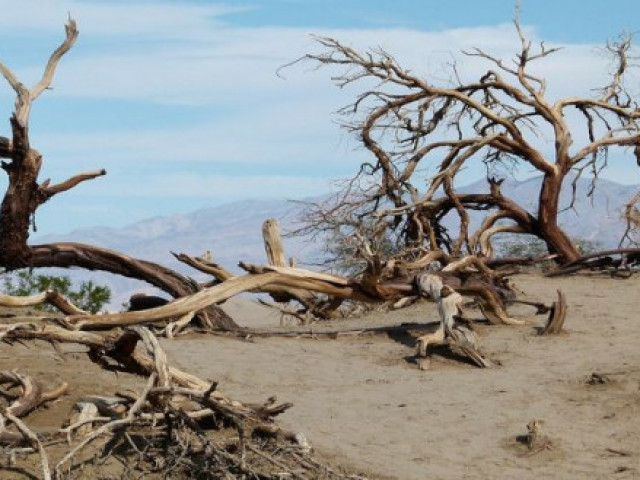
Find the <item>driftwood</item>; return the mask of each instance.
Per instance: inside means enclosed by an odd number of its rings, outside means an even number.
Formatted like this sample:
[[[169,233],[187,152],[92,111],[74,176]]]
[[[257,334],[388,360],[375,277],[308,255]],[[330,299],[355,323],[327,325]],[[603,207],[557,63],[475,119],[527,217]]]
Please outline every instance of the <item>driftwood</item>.
[[[275,302],[286,304],[293,301],[299,303],[302,308],[298,310],[291,310],[293,315],[306,319],[315,317],[320,318],[330,318],[332,311],[327,310],[327,303],[333,304],[317,297],[312,291],[299,288],[272,285],[262,287],[259,293],[268,293]],[[268,265],[275,269],[288,267],[293,267],[296,262],[291,258],[287,265],[284,247],[281,238],[279,221],[275,219],[268,219],[263,223],[262,232],[265,251]],[[207,285],[212,286],[235,277],[230,271],[208,259],[194,257],[184,254],[172,253],[178,260],[204,273],[212,275],[215,279]],[[245,265],[241,262],[240,266],[245,269]]]
[[[280,225],[278,219],[268,219],[263,224],[262,230],[264,245],[268,263],[269,265],[285,267],[287,264],[285,253],[280,233]]]
[[[68,384],[64,383],[57,387],[51,390],[45,391],[42,385],[28,376],[22,375],[16,372],[0,371],[0,385],[9,384],[12,388],[17,387],[21,392],[15,396],[18,397],[6,408],[4,412],[19,417],[23,417],[41,405],[56,399],[68,391]]]
[[[219,276],[211,285],[192,295],[166,303],[165,299],[133,296],[131,304],[133,311],[96,315],[81,313],[68,314],[63,317],[48,317],[68,330],[107,330],[120,327],[163,322],[162,333],[171,338],[185,328],[197,312],[244,292],[303,292],[307,295],[317,294],[326,295],[325,304],[346,299],[370,303],[391,302],[397,303],[408,296],[429,297],[438,303],[441,320],[441,325],[435,333],[419,337],[417,353],[424,358],[428,344],[448,344],[478,365],[485,367],[490,364],[477,352],[475,335],[467,326],[454,319],[459,318],[458,311],[463,295],[475,298],[489,323],[523,325],[525,320],[513,319],[506,313],[505,302],[513,299],[513,290],[505,280],[491,270],[478,257],[467,257],[450,263],[440,271],[399,276],[383,276],[390,268],[379,262],[361,279],[340,277],[340,276],[283,266],[239,264],[250,274],[237,277],[230,274],[223,268],[199,259],[180,254],[177,258],[204,271],[210,271]],[[556,332],[561,328],[566,312],[566,302],[560,293],[558,304],[551,308],[535,303],[539,313],[551,312],[549,326],[545,331]],[[34,299],[45,300],[56,297],[50,294],[37,296],[22,303],[33,304]],[[21,301],[5,297],[5,304],[17,304]],[[243,336],[252,333],[247,329],[239,329]],[[68,304],[62,303],[63,311],[69,312]],[[425,279],[439,288],[426,286]],[[8,331],[0,332],[0,337],[8,335]]]
[[[79,308],[58,292],[54,290],[48,290],[32,296],[12,296],[0,294],[0,306],[7,307],[21,307],[36,306],[45,303],[52,305],[62,312],[69,315],[80,314],[88,314],[90,313]]]
[[[445,283],[460,293],[476,297],[489,321],[493,323],[522,324],[520,320],[511,318],[506,312],[502,297],[509,296],[509,289],[502,276],[497,274],[487,267],[485,260],[475,256],[467,256],[457,260],[438,252],[429,252],[420,259],[407,263],[391,261],[385,262],[372,253],[366,241],[361,237],[361,250],[367,259],[369,266],[361,278],[347,278],[335,275],[285,266],[284,254],[277,221],[271,219],[263,224],[263,234],[269,265],[256,265],[240,262],[239,266],[251,274],[262,274],[275,271],[298,281],[297,287],[280,285],[264,285],[252,291],[268,293],[277,301],[286,302],[296,299],[304,308],[292,313],[298,316],[309,314],[318,318],[331,317],[344,299],[372,303],[401,301],[402,297],[419,295],[415,287],[415,277],[436,262],[445,262],[445,267],[437,274],[442,276]],[[225,282],[235,277],[228,270],[218,265],[182,254],[173,254],[181,261],[203,272],[213,275],[215,279],[209,286]],[[312,293],[328,295],[329,299],[318,297]],[[399,277],[394,271],[402,272]]]
[[[385,262],[371,252],[364,239],[362,249],[368,261],[368,267],[361,277],[349,278],[281,265],[284,257],[276,221],[267,221],[264,226],[265,247],[272,265],[254,265],[240,262],[240,267],[249,273],[243,276],[235,276],[226,269],[210,261],[210,257],[193,257],[183,254],[173,254],[177,259],[201,271],[213,275],[214,279],[196,293],[170,302],[160,298],[136,295],[132,297],[129,312],[94,315],[76,311],[51,291],[24,301],[0,297],[0,304],[32,304],[36,301],[55,301],[66,315],[61,318],[49,317],[69,331],[100,330],[161,322],[161,333],[171,338],[186,328],[197,313],[243,292],[259,292],[271,294],[274,299],[282,301],[298,300],[302,307],[298,312],[331,313],[345,300],[372,303],[402,304],[406,298],[427,297],[438,303],[440,326],[435,332],[418,338],[417,347],[418,357],[425,358],[429,344],[445,344],[478,366],[486,367],[492,364],[478,351],[476,335],[470,327],[461,322],[460,311],[463,295],[473,297],[489,322],[497,324],[523,325],[526,321],[510,317],[506,310],[506,302],[515,300],[514,290],[503,275],[490,269],[483,258],[472,256],[455,259],[427,253],[423,258],[408,264],[391,260]],[[551,312],[545,333],[557,333],[562,327],[566,313],[566,303],[563,295],[559,293],[559,301],[551,307],[535,303],[538,313]],[[423,268],[432,266],[423,259],[446,263],[439,271],[415,271],[418,267]],[[244,336],[251,334],[251,330],[239,328],[235,330]],[[0,338],[9,335],[9,331],[0,331]],[[63,334],[56,332],[57,338],[64,338]]]

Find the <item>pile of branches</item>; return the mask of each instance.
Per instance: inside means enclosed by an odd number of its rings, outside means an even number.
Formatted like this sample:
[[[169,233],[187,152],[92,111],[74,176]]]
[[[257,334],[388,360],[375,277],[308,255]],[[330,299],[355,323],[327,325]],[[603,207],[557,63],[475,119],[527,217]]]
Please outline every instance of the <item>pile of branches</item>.
[[[567,302],[559,295],[558,308],[540,303],[517,300],[515,290],[509,282],[510,271],[491,269],[489,261],[473,255],[456,259],[441,252],[428,252],[413,261],[383,260],[362,242],[362,254],[368,266],[360,276],[346,277],[297,268],[294,261],[286,262],[276,220],[267,220],[263,229],[268,265],[239,264],[247,273],[238,277],[208,257],[194,257],[184,254],[174,254],[177,259],[199,271],[213,276],[213,280],[202,285],[201,290],[194,294],[145,310],[96,315],[82,311],[54,292],[46,292],[32,297],[22,298],[0,296],[0,305],[13,306],[32,305],[46,300],[66,313],[61,317],[44,314],[40,319],[48,323],[44,340],[57,341],[83,331],[107,330],[142,324],[155,326],[157,332],[170,338],[187,329],[198,312],[243,292],[265,293],[271,295],[275,302],[298,304],[296,315],[314,318],[332,318],[342,303],[348,301],[401,306],[420,298],[427,298],[437,303],[440,320],[435,334],[419,337],[416,341],[416,357],[426,357],[428,344],[444,344],[463,353],[472,363],[484,368],[491,365],[478,350],[477,341],[462,313],[463,296],[474,300],[490,324],[525,325],[524,320],[511,317],[507,311],[507,304],[522,303],[533,305],[539,314],[549,313],[549,323],[563,325]],[[252,330],[241,328],[233,334],[244,336],[254,334]],[[53,321],[59,327],[56,331],[51,330]]]
[[[0,338],[9,343],[43,339],[57,343],[74,343],[88,346],[90,359],[107,369],[138,374],[146,377],[146,383],[140,394],[118,393],[113,397],[93,396],[82,398],[76,405],[66,424],[56,431],[35,432],[28,425],[28,415],[43,405],[56,399],[69,390],[67,383],[48,391],[32,378],[17,372],[0,371],[0,384],[8,388],[2,395],[11,402],[0,410],[0,456],[10,463],[33,454],[39,454],[43,479],[86,478],[82,470],[94,463],[107,464],[122,479],[134,474],[160,478],[182,478],[323,479],[364,478],[335,471],[311,455],[311,449],[303,434],[280,428],[272,419],[291,407],[291,403],[277,404],[274,397],[259,405],[249,405],[228,399],[217,390],[217,383],[209,383],[170,366],[163,350],[149,329],[138,326],[105,334],[65,330],[59,327],[21,324],[0,326]],[[63,454],[54,460],[50,452],[65,443]]]
[[[582,271],[599,272],[608,273],[615,276],[623,278],[629,278],[632,274],[640,269],[640,248],[622,248],[618,249],[602,251],[586,255],[575,261],[567,263],[548,273],[547,276],[558,276],[571,274]]]

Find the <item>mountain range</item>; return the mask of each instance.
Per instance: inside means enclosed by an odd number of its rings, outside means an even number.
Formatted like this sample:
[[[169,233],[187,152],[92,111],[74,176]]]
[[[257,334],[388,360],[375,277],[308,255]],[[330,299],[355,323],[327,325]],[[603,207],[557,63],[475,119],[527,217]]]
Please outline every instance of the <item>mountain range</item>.
[[[289,231],[300,219],[300,205],[287,200],[264,200],[254,199],[201,209],[190,213],[150,218],[119,228],[97,226],[75,230],[65,234],[34,237],[32,243],[45,243],[59,241],[72,241],[98,245],[162,264],[198,278],[198,273],[175,260],[170,251],[197,255],[210,251],[215,261],[233,271],[239,272],[236,265],[241,260],[253,263],[264,263],[265,257],[261,233],[262,222],[269,218],[276,218],[281,222],[283,232]],[[571,209],[571,187],[565,187],[561,199],[561,206],[564,210],[559,217],[560,223],[572,237],[595,241],[604,248],[615,247],[626,227],[621,214],[623,207],[637,191],[637,187],[618,184],[607,180],[599,180],[593,196],[587,196],[591,183],[589,179],[579,179],[576,184],[576,199]],[[70,274],[74,280],[90,279],[110,286],[114,294],[112,306],[120,306],[134,290],[152,292],[153,288],[144,283],[107,274],[75,270]],[[534,210],[538,197],[540,177],[523,181],[507,180],[502,185],[502,192],[529,210]],[[321,240],[288,236],[284,241],[287,255],[294,256],[303,263],[318,259],[322,254]],[[488,183],[482,180],[461,188],[461,192],[488,192]],[[471,225],[477,225],[482,220],[483,212],[472,212]]]

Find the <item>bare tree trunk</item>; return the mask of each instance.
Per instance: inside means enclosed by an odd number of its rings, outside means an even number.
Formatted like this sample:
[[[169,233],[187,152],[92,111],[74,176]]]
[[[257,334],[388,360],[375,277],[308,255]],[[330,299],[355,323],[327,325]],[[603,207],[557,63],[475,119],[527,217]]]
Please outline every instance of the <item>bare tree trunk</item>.
[[[0,208],[0,266],[10,271],[21,268],[46,267],[80,267],[92,270],[101,270],[145,281],[176,297],[187,296],[200,290],[200,286],[193,280],[159,265],[129,257],[109,250],[82,244],[55,244],[30,247],[28,243],[30,228],[35,226],[35,212],[39,206],[57,194],[71,189],[83,182],[107,174],[104,169],[79,174],[54,185],[49,179],[37,183],[42,163],[42,157],[38,151],[30,147],[29,134],[29,116],[33,100],[50,87],[57,66],[62,56],[72,48],[78,35],[75,21],[70,18],[65,27],[65,40],[51,55],[41,79],[30,90],[0,61],[0,73],[14,90],[16,94],[15,111],[11,118],[12,140],[0,136],[0,149],[1,167],[8,175],[8,186]],[[241,328],[217,306],[211,306],[200,315],[203,325],[209,328],[236,330]]]
[[[13,145],[6,143],[10,148],[11,162],[2,161],[2,168],[7,172],[9,183],[0,210],[0,264],[8,269],[14,269],[28,266],[30,253],[27,243],[30,228],[34,213],[41,202],[37,180],[42,162],[40,154],[35,150],[29,148],[27,129],[20,127],[14,115],[11,119],[13,131]]]
[[[563,181],[565,177],[565,173],[558,173],[552,174],[548,173],[544,175],[539,201],[538,216],[539,232],[536,232],[542,240],[546,242],[550,253],[560,255],[557,259],[559,263],[563,264],[577,260],[581,256],[576,247],[571,240],[558,225],[557,221],[559,200]]]
[[[265,250],[267,256],[267,260],[269,265],[284,267],[287,266],[286,258],[280,232],[280,225],[278,219],[268,219],[263,224],[262,230]]]

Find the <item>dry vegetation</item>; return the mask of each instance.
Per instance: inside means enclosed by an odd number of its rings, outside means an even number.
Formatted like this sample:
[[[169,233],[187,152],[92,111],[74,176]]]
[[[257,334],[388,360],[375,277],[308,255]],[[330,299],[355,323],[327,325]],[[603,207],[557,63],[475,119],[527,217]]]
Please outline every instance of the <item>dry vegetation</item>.
[[[80,183],[106,174],[105,170],[83,173],[57,184],[38,180],[43,156],[30,145],[28,124],[31,103],[50,86],[59,61],[73,47],[79,32],[70,18],[64,41],[51,56],[41,80],[29,90],[0,62],[0,71],[17,95],[11,138],[0,138],[0,158],[10,181],[0,209],[0,265],[7,269],[74,266],[139,278],[169,293],[175,300],[143,310],[94,315],[83,311],[51,290],[29,298],[0,296],[0,306],[24,309],[47,301],[61,313],[8,311],[0,330],[4,366],[0,372],[0,451],[3,474],[51,479],[76,478],[363,478],[367,460],[377,469],[367,476],[387,475],[398,478],[450,477],[496,478],[503,468],[517,476],[537,462],[544,474],[554,476],[554,467],[572,477],[587,472],[568,461],[577,444],[558,428],[573,417],[570,395],[612,402],[609,414],[623,417],[611,423],[625,437],[597,451],[622,461],[616,471],[608,460],[601,474],[637,475],[637,441],[628,438],[637,430],[631,414],[637,389],[635,344],[620,336],[636,332],[628,323],[629,285],[637,287],[637,281],[577,279],[523,278],[538,294],[532,300],[512,283],[523,266],[555,261],[552,276],[598,269],[629,277],[640,260],[640,250],[631,247],[583,257],[557,223],[559,194],[570,171],[598,170],[610,147],[630,147],[640,159],[639,108],[625,89],[630,38],[608,46],[618,68],[596,98],[545,99],[546,81],[529,73],[530,64],[554,53],[542,44],[536,51],[515,22],[521,48],[513,66],[478,49],[470,54],[486,59],[493,67],[477,80],[438,87],[404,69],[386,52],[359,53],[333,39],[318,39],[325,53],[304,57],[314,63],[347,69],[336,80],[343,85],[369,78],[379,83],[359,97],[349,112],[363,116],[349,124],[376,160],[363,166],[336,204],[313,206],[306,232],[331,232],[351,242],[346,249],[361,269],[348,277],[298,268],[294,260],[287,261],[276,220],[265,221],[263,232],[267,261],[265,265],[239,264],[247,273],[239,276],[206,258],[175,254],[180,261],[213,277],[203,284],[165,267],[95,246],[70,243],[29,245],[31,222],[40,204]],[[350,467],[344,471],[321,461],[297,426],[283,426],[273,420],[293,405],[272,399],[240,403],[219,391],[217,380],[204,380],[188,371],[206,369],[188,348],[175,356],[190,368],[182,370],[171,365],[165,350],[178,348],[158,340],[196,331],[216,334],[198,354],[212,358],[211,343],[231,341],[239,353],[249,344],[285,340],[277,337],[339,339],[317,345],[353,351],[345,336],[361,349],[364,338],[385,353],[372,352],[365,357],[393,368],[386,372],[360,365],[370,384],[386,383],[398,389],[397,408],[406,407],[411,397],[413,410],[395,431],[352,420],[354,431],[334,433],[350,442],[339,447],[357,451],[357,433],[364,431],[376,438],[362,440],[363,448],[406,443],[412,451],[427,443],[441,459],[400,456],[408,467],[398,466],[385,450],[347,460],[319,434],[321,449]],[[501,179],[488,175],[489,194],[459,194],[454,179],[465,163],[479,158],[494,172],[507,159],[525,163],[541,172],[543,180],[535,216],[501,193]],[[296,318],[303,326],[274,329],[240,325],[218,305],[244,292],[269,294],[277,311]],[[550,253],[540,258],[497,259],[492,256],[491,237],[504,232],[532,234],[546,242]],[[275,371],[298,361],[308,366],[305,355],[266,358],[254,352],[232,360],[233,352],[215,361],[240,376],[256,362]],[[333,396],[319,399],[337,410],[318,409],[315,426],[369,401],[359,402],[346,382]],[[438,172],[424,193],[414,186],[419,163],[430,160],[439,151]],[[589,142],[576,148],[565,114],[570,108],[580,112]],[[352,304],[374,305],[388,314],[380,325],[375,313],[351,324],[345,319]],[[521,425],[521,431],[500,433],[502,450],[492,471],[492,454],[468,443],[496,444],[496,429]],[[550,161],[532,142],[541,128],[554,133],[554,158]],[[603,326],[588,308],[622,312],[622,322]],[[271,395],[262,388],[279,390],[281,385],[264,385],[255,377],[248,382],[251,396]],[[430,391],[413,390],[392,376],[409,372],[413,385],[433,381]],[[469,210],[488,211],[477,232],[469,232]],[[460,232],[450,235],[441,222],[451,211],[459,217]],[[637,218],[637,196],[625,206],[630,233]],[[532,419],[518,409],[538,402],[545,404]],[[571,311],[583,309],[584,320],[574,313],[570,336],[562,328]],[[454,427],[468,415],[477,418],[470,431]],[[610,289],[609,306],[595,298],[603,285]],[[553,382],[581,382],[569,395]],[[328,373],[348,367],[349,356],[341,364],[327,363]],[[419,312],[416,322],[404,322],[405,312]],[[608,357],[605,337],[618,351]],[[28,355],[19,345],[39,345]],[[468,364],[494,372],[483,376]],[[546,315],[546,321],[533,322],[533,314]],[[299,379],[299,393],[312,386]],[[601,434],[603,422],[589,424]],[[544,395],[559,394],[555,404]],[[503,392],[497,384],[509,379]],[[392,248],[383,252],[384,238]]]

